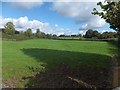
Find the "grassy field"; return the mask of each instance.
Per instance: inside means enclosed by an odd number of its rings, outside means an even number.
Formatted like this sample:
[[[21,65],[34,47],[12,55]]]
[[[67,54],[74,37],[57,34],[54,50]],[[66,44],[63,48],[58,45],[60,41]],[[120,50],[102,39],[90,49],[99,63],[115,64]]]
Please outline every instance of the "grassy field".
[[[90,71],[87,69],[95,68],[96,71],[108,70],[108,69],[110,66],[110,62],[112,54],[113,46],[112,46],[106,42],[84,41],[74,41],[66,40],[68,41],[60,40],[28,40],[24,41],[3,41],[2,44],[2,61],[3,69],[2,67],[3,73],[2,72],[3,78],[3,83],[11,87],[24,87],[25,84],[29,82],[29,79],[23,79],[26,77],[32,77],[36,74],[40,72],[44,72],[51,69],[52,70],[53,68],[57,68],[57,66],[61,66],[64,65],[63,67],[66,65],[75,70],[77,67],[77,69],[80,68]]]

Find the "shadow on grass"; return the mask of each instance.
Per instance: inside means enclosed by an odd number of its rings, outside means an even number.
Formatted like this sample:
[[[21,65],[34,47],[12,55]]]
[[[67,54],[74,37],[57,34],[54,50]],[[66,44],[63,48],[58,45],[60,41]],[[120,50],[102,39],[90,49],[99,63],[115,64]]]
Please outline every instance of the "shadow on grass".
[[[115,48],[110,49],[110,51],[115,53],[116,54],[120,57],[120,40],[118,39],[114,40],[111,40],[107,43],[114,47]]]
[[[120,39],[119,41],[117,40],[112,40],[107,43],[113,47],[111,48],[109,48],[110,53],[114,56],[112,57],[117,60],[119,66],[120,64]]]
[[[30,87],[35,88],[33,87],[42,88],[62,88],[64,87],[69,88],[84,87],[88,87],[90,86],[86,86],[86,83],[90,85],[94,85],[97,87],[109,87],[108,78],[108,72],[109,70],[111,57],[108,56],[91,53],[76,52],[57,50],[47,49],[31,48],[29,49],[22,49],[23,53],[34,58],[39,62],[45,63],[45,68],[47,69],[43,72],[38,72],[38,74],[33,77],[29,78],[29,82],[26,86],[26,87]]]
[[[116,55],[118,55],[118,41],[116,40],[112,40],[107,43],[113,47],[111,48],[109,48],[110,53]]]

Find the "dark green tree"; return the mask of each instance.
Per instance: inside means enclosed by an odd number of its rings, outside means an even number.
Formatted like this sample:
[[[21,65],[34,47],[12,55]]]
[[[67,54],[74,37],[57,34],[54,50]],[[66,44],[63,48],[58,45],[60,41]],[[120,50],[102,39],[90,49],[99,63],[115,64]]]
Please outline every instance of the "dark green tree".
[[[52,37],[52,39],[58,39],[57,35],[55,34],[53,34]]]
[[[32,36],[32,31],[29,27],[25,33],[25,35],[29,38],[33,37]]]
[[[65,37],[65,35],[63,34],[58,37]]]
[[[48,39],[52,39],[52,35],[50,34],[46,34],[46,38]]]
[[[43,32],[41,32],[41,38],[46,38],[46,34]]]
[[[108,32],[107,31],[102,33],[102,37],[100,38],[104,39],[108,39]]]
[[[115,33],[113,32],[108,32],[108,38],[116,38],[114,37]]]
[[[39,38],[41,37],[40,34],[41,34],[40,29],[37,29],[35,35],[38,39]]]
[[[93,31],[92,37],[97,38],[101,37],[100,36],[100,33],[99,32],[95,30],[96,31]]]
[[[92,38],[93,35],[93,31],[94,30],[90,29],[86,32],[85,37],[86,38]]]

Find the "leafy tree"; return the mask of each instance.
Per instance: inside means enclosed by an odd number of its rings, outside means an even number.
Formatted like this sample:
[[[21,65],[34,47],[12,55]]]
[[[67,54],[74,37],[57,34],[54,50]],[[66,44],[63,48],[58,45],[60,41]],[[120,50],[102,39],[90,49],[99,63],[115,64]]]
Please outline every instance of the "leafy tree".
[[[23,31],[22,31],[20,32],[18,33],[20,34],[16,34],[15,38],[18,42],[20,40],[24,40],[28,39],[28,35],[27,37]]]
[[[93,10],[92,14],[97,15],[98,15],[102,18],[106,20],[106,22],[110,24],[110,28],[111,28],[117,31],[118,35],[118,47],[120,47],[120,1],[117,2],[109,1],[110,2],[106,1],[106,4],[101,3],[103,2],[98,2],[97,5],[99,5],[101,7],[102,11],[98,11],[95,7]]]
[[[104,39],[107,39],[108,37],[108,32],[107,31],[102,33],[102,37],[100,38]]]
[[[40,29],[37,29],[36,32],[35,36],[38,38],[40,38],[40,33],[41,35]]]
[[[98,37],[100,37],[100,33],[99,32],[95,30],[96,31],[93,31],[92,37],[100,38]]]
[[[114,34],[116,33],[112,32],[108,32],[108,38],[114,38]]]
[[[104,32],[101,34],[100,33],[99,39],[106,39],[113,38],[117,38],[117,33],[115,32],[106,32],[108,31]]]
[[[114,38],[118,38],[118,35],[115,31],[114,34]]]
[[[86,38],[92,38],[93,32],[93,31],[94,30],[90,29],[86,32],[85,37]]]
[[[77,35],[71,35],[71,37],[77,37]]]
[[[43,32],[41,32],[41,38],[46,38],[46,34]]]
[[[31,38],[32,34],[32,30],[30,28],[26,30],[28,31],[25,32],[25,35],[29,38]]]
[[[52,37],[52,39],[58,39],[57,35],[55,34],[53,34]]]
[[[63,35],[58,36],[60,37],[65,37],[64,33]]]
[[[12,36],[16,33],[15,32],[14,24],[11,22],[7,22],[4,27],[5,27],[5,31],[4,32],[9,35],[13,35]]]
[[[52,35],[50,34],[46,34],[46,38],[49,39],[53,38],[52,37]]]

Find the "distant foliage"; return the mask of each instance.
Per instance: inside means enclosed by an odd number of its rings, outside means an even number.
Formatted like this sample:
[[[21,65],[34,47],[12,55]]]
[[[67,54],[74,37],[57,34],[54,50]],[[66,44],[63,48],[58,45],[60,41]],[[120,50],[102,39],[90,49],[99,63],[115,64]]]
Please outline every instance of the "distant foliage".
[[[90,29],[85,33],[85,35],[78,34],[66,35],[62,34],[64,35],[60,35],[58,36],[55,34],[51,35],[53,34],[45,34],[45,33],[40,31],[40,29],[36,29],[36,31],[37,32],[33,33],[31,28],[29,28],[25,31],[18,32],[20,31],[15,30],[14,25],[12,22],[8,22],[7,24],[6,22],[5,28],[1,28],[0,30],[2,33],[2,38],[6,40],[20,40],[35,39],[58,39],[62,40],[60,39],[69,40],[94,40],[98,39],[96,40],[106,39],[117,38],[118,36],[119,35],[115,32],[109,32],[99,33],[98,31]]]
[[[86,32],[85,37],[85,38],[89,38],[96,37],[97,38],[99,33],[97,32],[99,31],[94,31],[90,29]]]
[[[1,28],[0,31],[2,34],[2,38],[6,40],[20,40],[35,39],[58,39],[58,36],[54,34],[54,35],[49,34],[45,34],[45,33],[40,31],[40,29],[38,29],[37,28],[36,33],[33,33],[31,28],[28,28],[26,31],[22,32],[24,31],[18,32],[20,31],[15,30],[15,27],[13,23],[12,22],[8,22],[5,24],[5,28]]]
[[[116,32],[107,32],[99,33],[99,32],[95,30],[89,29],[84,36],[85,38],[89,38],[100,39],[106,39],[113,38],[117,38],[118,36]]]
[[[24,32],[27,37],[30,38],[32,37],[32,30],[30,28],[28,29]]]
[[[37,29],[35,35],[38,39],[39,37],[40,39],[41,35],[40,29]]]

